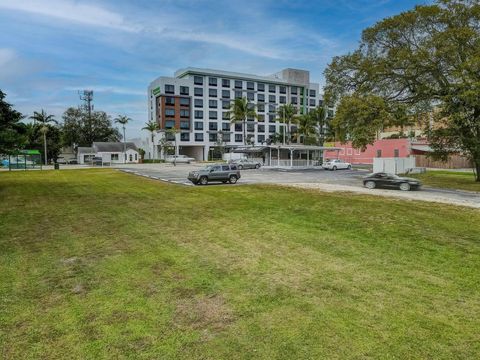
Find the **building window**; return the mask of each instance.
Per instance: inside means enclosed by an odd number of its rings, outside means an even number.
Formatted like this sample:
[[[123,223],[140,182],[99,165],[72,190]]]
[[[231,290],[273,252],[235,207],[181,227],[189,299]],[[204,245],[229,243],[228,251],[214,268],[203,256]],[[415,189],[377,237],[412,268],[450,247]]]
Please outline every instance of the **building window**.
[[[199,122],[197,121],[195,122],[194,123],[194,129],[197,130],[203,130],[203,122]]]
[[[298,88],[296,86],[292,86],[291,89],[291,94],[293,95],[297,95],[298,93]]]
[[[203,77],[201,76],[194,76],[194,84],[197,85],[203,85]]]
[[[269,125],[269,132],[271,133],[275,133],[276,131],[276,126],[274,125]]]
[[[281,96],[279,97],[279,101],[281,104],[285,104],[286,102],[286,96]]]
[[[230,112],[223,112],[222,115],[222,119],[225,120],[230,120]]]
[[[234,129],[237,133],[239,131],[241,132],[243,130],[242,125],[242,123],[235,123]]]
[[[269,95],[269,102],[271,103],[275,103],[276,101],[276,96],[274,95]]]
[[[265,110],[265,105],[263,104],[258,104],[257,107],[257,111],[260,112],[264,112]]]
[[[203,100],[201,99],[195,99],[194,102],[194,106],[198,108],[204,107],[203,106]]]
[[[200,142],[204,140],[203,133],[195,133],[195,141]]]
[[[222,101],[222,109],[229,109],[230,107],[230,101]]]
[[[212,142],[216,142],[217,140],[217,133],[210,133],[209,136],[209,141]]]
[[[265,115],[263,114],[257,114],[257,118],[258,122],[264,122],[265,120]]]
[[[324,100],[320,99],[318,104],[320,105],[318,106],[323,106],[323,101]]]
[[[243,87],[243,82],[240,80],[235,80],[235,85],[234,85],[236,89],[242,89]]]
[[[165,104],[168,105],[174,105],[175,103],[175,98],[173,97],[165,97]]]
[[[139,160],[138,159],[138,155],[139,154],[135,153],[135,161]]]
[[[175,121],[173,120],[167,120],[165,123],[165,127],[166,129],[170,129],[174,128],[175,124]]]
[[[254,90],[254,82],[247,81],[247,90]]]
[[[255,125],[252,123],[247,123],[247,132],[254,132],[255,130]]]
[[[398,158],[399,156],[399,149],[394,149],[394,157]]]
[[[376,156],[377,158],[381,158],[382,156],[382,150],[380,149],[379,148],[376,152]]]
[[[310,97],[315,97],[316,95],[316,91],[314,89],[310,89],[309,94]]]
[[[209,119],[217,119],[217,111],[209,111]]]
[[[209,97],[217,97],[217,89],[209,89]]]
[[[187,132],[184,132],[180,134],[180,140],[183,141],[189,141],[190,139],[189,135],[191,135]]]
[[[274,105],[269,105],[269,113],[276,113],[276,106]]]
[[[183,95],[189,95],[189,87],[184,86],[180,86],[180,94]]]
[[[257,83],[257,91],[264,92],[265,90],[265,84],[263,83]]]
[[[230,131],[230,123],[223,122],[222,125],[222,131]]]
[[[293,97],[292,95],[291,99],[291,103],[293,104],[297,104],[298,102],[298,98],[297,97]]]
[[[132,162],[133,161],[133,157],[132,154],[129,154],[129,161]]]
[[[188,110],[181,109],[180,112],[180,117],[183,118],[189,118],[190,116],[190,111]]]
[[[254,101],[254,93],[252,92],[247,92],[247,100],[252,101]]]
[[[282,94],[286,94],[286,86],[279,86],[279,92]]]
[[[315,106],[316,104],[315,103],[315,99],[309,99],[309,105],[311,106]]]
[[[222,140],[225,142],[229,142],[231,141],[231,137],[229,133],[226,133],[222,134]]]
[[[217,86],[217,78],[213,77],[209,77],[209,85],[212,86]]]
[[[119,154],[111,154],[111,161],[118,161],[119,159]]]
[[[165,85],[165,93],[168,94],[174,94],[174,85]]]
[[[190,99],[188,98],[180,98],[180,105],[183,106],[189,106],[190,104]]]
[[[218,104],[217,105],[217,100],[209,100],[209,108],[217,108]]]
[[[243,137],[242,134],[235,134],[235,142],[241,142],[243,141]]]
[[[270,84],[269,85],[269,92],[271,93],[275,93],[276,91],[276,85]]]
[[[257,138],[258,143],[264,143],[265,141],[265,135],[258,135]]]
[[[224,87],[229,88],[230,86],[230,80],[228,79],[222,79],[222,87]]]
[[[270,114],[268,115],[269,121],[270,122],[275,122],[276,120],[276,115],[274,114]]]
[[[230,90],[222,90],[222,98],[230,99]]]
[[[216,122],[209,122],[209,130],[212,131],[216,131],[218,130],[218,126]]]
[[[194,115],[195,119],[203,119],[203,111],[197,110],[195,110]]]
[[[359,149],[355,149],[354,152],[355,155],[361,155],[361,150]]]
[[[242,97],[242,91],[235,91],[234,96],[235,94],[235,99],[243,98]]]
[[[194,95],[197,96],[203,96],[203,88],[194,88]]]
[[[260,102],[264,102],[265,100],[265,95],[263,94],[257,94],[257,101]]]
[[[188,121],[180,121],[180,129],[183,130],[189,130],[190,128],[190,122]]]
[[[166,108],[168,109],[165,109],[165,116],[168,117],[174,117],[175,115],[175,110],[170,108]]]
[[[352,148],[347,148],[347,155],[350,156],[354,153],[353,152]]]
[[[265,131],[265,125],[260,125],[260,123],[257,127],[257,131],[260,132],[264,133]]]

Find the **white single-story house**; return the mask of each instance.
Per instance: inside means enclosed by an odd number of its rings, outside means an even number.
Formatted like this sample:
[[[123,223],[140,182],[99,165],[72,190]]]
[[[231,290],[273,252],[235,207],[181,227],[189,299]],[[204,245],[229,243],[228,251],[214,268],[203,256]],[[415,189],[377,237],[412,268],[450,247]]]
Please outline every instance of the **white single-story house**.
[[[138,163],[140,158],[138,150],[136,146],[133,142],[126,142],[125,144],[122,142],[94,142],[91,147],[78,147],[77,152],[77,160],[79,164],[88,164],[92,162],[93,158],[101,158],[103,163],[113,164],[134,163]]]

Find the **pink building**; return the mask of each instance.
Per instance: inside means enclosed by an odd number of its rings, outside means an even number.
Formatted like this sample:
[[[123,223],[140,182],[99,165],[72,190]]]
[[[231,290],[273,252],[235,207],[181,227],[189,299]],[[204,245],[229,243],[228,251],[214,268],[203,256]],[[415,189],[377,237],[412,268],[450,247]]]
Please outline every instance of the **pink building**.
[[[324,159],[331,159],[338,158],[353,164],[373,164],[373,158],[378,157],[390,158],[397,157],[407,157],[414,154],[414,150],[412,150],[412,142],[408,139],[382,139],[377,141],[372,145],[368,145],[364,152],[352,147],[351,143],[343,144],[339,142],[331,143],[335,147],[342,149],[338,151],[330,150],[332,151],[324,150]]]

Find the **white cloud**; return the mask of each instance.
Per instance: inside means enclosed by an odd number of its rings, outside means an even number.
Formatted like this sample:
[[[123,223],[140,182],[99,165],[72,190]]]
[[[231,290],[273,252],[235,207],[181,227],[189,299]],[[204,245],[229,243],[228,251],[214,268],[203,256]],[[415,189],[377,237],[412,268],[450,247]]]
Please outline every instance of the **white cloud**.
[[[9,62],[10,63],[15,57],[15,53],[12,49],[4,48],[0,48],[0,68],[5,68]]]
[[[142,90],[113,86],[90,86],[68,86],[63,90],[70,91],[80,91],[86,89],[93,90],[94,92],[107,93],[111,93],[123,95],[146,96],[147,96],[147,90]]]
[[[139,31],[138,27],[127,23],[122,15],[96,5],[85,4],[70,0],[50,0],[46,1],[38,0],[24,0],[20,1],[0,0],[0,8],[17,11],[21,11],[44,16],[52,17],[66,21],[87,25],[104,27],[127,31]]]

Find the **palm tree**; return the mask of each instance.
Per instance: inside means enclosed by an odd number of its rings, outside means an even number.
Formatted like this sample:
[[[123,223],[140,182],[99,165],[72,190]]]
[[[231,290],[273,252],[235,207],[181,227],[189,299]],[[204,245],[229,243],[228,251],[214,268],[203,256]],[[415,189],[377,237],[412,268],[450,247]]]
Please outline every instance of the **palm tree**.
[[[173,127],[174,128],[166,129],[165,134],[165,139],[166,139],[168,135],[175,137],[174,138],[174,158],[173,165],[176,166],[176,155],[178,155],[177,152],[177,133],[179,133],[179,130]]]
[[[46,166],[48,162],[47,157],[47,149],[46,134],[48,130],[47,125],[49,123],[53,123],[58,124],[58,122],[54,119],[54,115],[47,115],[47,113],[42,109],[40,113],[35,111],[33,115],[29,118],[34,120],[35,125],[37,121],[42,124],[41,131],[43,134],[44,152],[44,156],[45,164]]]
[[[311,114],[313,113],[307,113],[309,114],[305,114],[298,117],[298,135],[304,136],[303,137],[303,143],[305,146],[307,138],[311,136],[316,134],[316,127],[317,123],[315,117]]]
[[[236,98],[230,106],[229,108],[230,112],[230,118],[232,123],[242,123],[244,145],[248,144],[247,143],[246,134],[246,122],[248,118],[257,118],[258,116],[255,110],[255,105],[247,100],[244,96],[243,98]]]
[[[152,157],[154,160],[155,155],[154,134],[159,130],[159,126],[157,122],[151,121],[149,121],[145,123],[145,127],[142,128],[142,130],[146,130],[150,132],[151,133],[152,151]]]
[[[321,106],[318,106],[314,109],[310,110],[308,115],[313,119],[314,123],[318,126],[319,132],[319,145],[323,147],[324,141],[325,143],[326,134],[329,130],[328,125],[327,112],[325,108]]]
[[[118,123],[122,125],[123,131],[123,141],[124,147],[123,145],[124,153],[124,163],[126,163],[126,144],[125,131],[125,127],[128,122],[133,120],[125,115],[120,115],[116,118],[115,119],[115,123]]]
[[[277,114],[277,120],[282,123],[287,124],[289,137],[290,135],[290,127],[292,123],[296,123],[297,117],[297,109],[294,105],[290,104],[286,104],[279,106],[276,112]],[[285,126],[284,124],[283,138],[283,142],[285,145]]]

